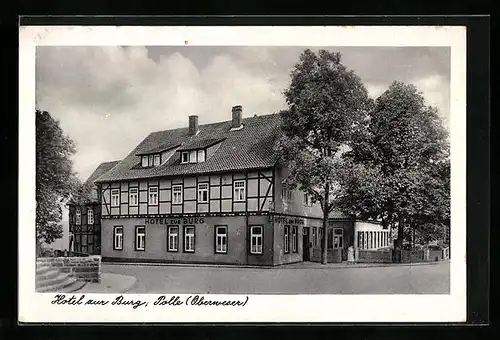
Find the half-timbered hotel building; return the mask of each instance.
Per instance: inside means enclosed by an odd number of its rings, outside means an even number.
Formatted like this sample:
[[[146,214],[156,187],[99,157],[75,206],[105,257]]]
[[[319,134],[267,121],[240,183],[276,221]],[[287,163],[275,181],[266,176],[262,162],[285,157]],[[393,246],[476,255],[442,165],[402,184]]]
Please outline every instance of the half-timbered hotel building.
[[[234,106],[232,110],[232,120],[200,125],[197,116],[190,116],[188,127],[151,133],[127,156],[95,181],[99,188],[99,200],[101,204],[101,252],[103,260],[126,261],[151,261],[193,263],[215,263],[265,265],[274,265],[319,259],[322,231],[322,212],[318,204],[312,204],[310,198],[302,192],[289,190],[281,183],[287,171],[278,165],[273,146],[279,135],[281,118],[278,114],[255,116],[242,119],[242,106]],[[327,236],[331,262],[345,258],[348,245],[376,248],[387,246],[389,242],[388,233],[377,224],[352,220],[338,214],[332,216]]]

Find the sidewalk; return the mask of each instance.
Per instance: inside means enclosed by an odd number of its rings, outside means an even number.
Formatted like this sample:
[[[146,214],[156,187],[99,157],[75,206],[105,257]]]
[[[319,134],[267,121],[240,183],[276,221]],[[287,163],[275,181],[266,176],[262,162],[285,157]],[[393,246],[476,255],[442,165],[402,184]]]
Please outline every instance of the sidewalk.
[[[137,280],[135,277],[131,276],[122,275],[109,273],[101,273],[101,282],[97,283],[89,282],[83,287],[75,293],[102,293],[106,294],[109,293],[124,293],[130,290],[135,284]]]

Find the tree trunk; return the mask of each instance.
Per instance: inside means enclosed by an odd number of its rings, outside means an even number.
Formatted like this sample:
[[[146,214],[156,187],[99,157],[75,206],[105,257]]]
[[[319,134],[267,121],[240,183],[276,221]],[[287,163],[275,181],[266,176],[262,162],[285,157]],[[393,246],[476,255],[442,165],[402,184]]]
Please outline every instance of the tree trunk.
[[[402,248],[403,242],[404,222],[404,218],[403,216],[399,216],[398,228],[398,232],[397,239],[398,243]]]
[[[323,241],[322,258],[322,264],[328,264],[327,255],[328,227],[328,219],[329,209],[328,205],[329,191],[329,183],[326,183],[325,188],[324,200],[323,209],[323,225],[324,237]]]
[[[322,264],[327,264],[328,260],[327,259],[327,247],[328,235],[327,231],[328,227],[328,212],[324,212],[323,221],[323,231],[322,250]]]

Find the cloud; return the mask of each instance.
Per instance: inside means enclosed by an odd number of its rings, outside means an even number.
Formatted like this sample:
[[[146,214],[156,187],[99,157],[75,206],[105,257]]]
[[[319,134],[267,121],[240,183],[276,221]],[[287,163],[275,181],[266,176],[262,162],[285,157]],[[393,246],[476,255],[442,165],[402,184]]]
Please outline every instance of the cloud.
[[[285,104],[282,93],[289,81],[289,73],[304,48],[298,47],[122,47],[118,46],[100,47],[44,47],[37,47],[36,72],[36,94],[37,108],[48,111],[60,121],[64,131],[77,143],[77,153],[74,157],[75,168],[82,179],[86,179],[99,163],[123,158],[144,138],[153,131],[188,126],[188,115],[199,114],[200,124],[230,119],[232,105],[243,105],[243,115],[266,114],[282,109]],[[449,110],[449,55],[446,49],[384,48],[363,47],[357,48],[332,48],[328,50],[342,51],[345,64],[361,76],[371,96],[377,96],[394,80],[413,82],[421,89],[428,100],[438,106],[446,117]]]

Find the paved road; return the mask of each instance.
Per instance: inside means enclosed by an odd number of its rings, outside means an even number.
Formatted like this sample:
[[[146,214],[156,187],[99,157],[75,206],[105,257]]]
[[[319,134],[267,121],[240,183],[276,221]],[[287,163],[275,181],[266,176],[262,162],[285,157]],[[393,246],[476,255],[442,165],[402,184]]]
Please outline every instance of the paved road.
[[[273,268],[269,269],[251,268],[230,268],[171,266],[148,266],[113,264],[104,264],[102,270],[111,273],[134,276],[138,279],[135,285],[128,293],[185,294],[205,293],[236,294],[391,294],[449,294],[449,263],[443,262],[438,264],[424,265],[356,268]]]

